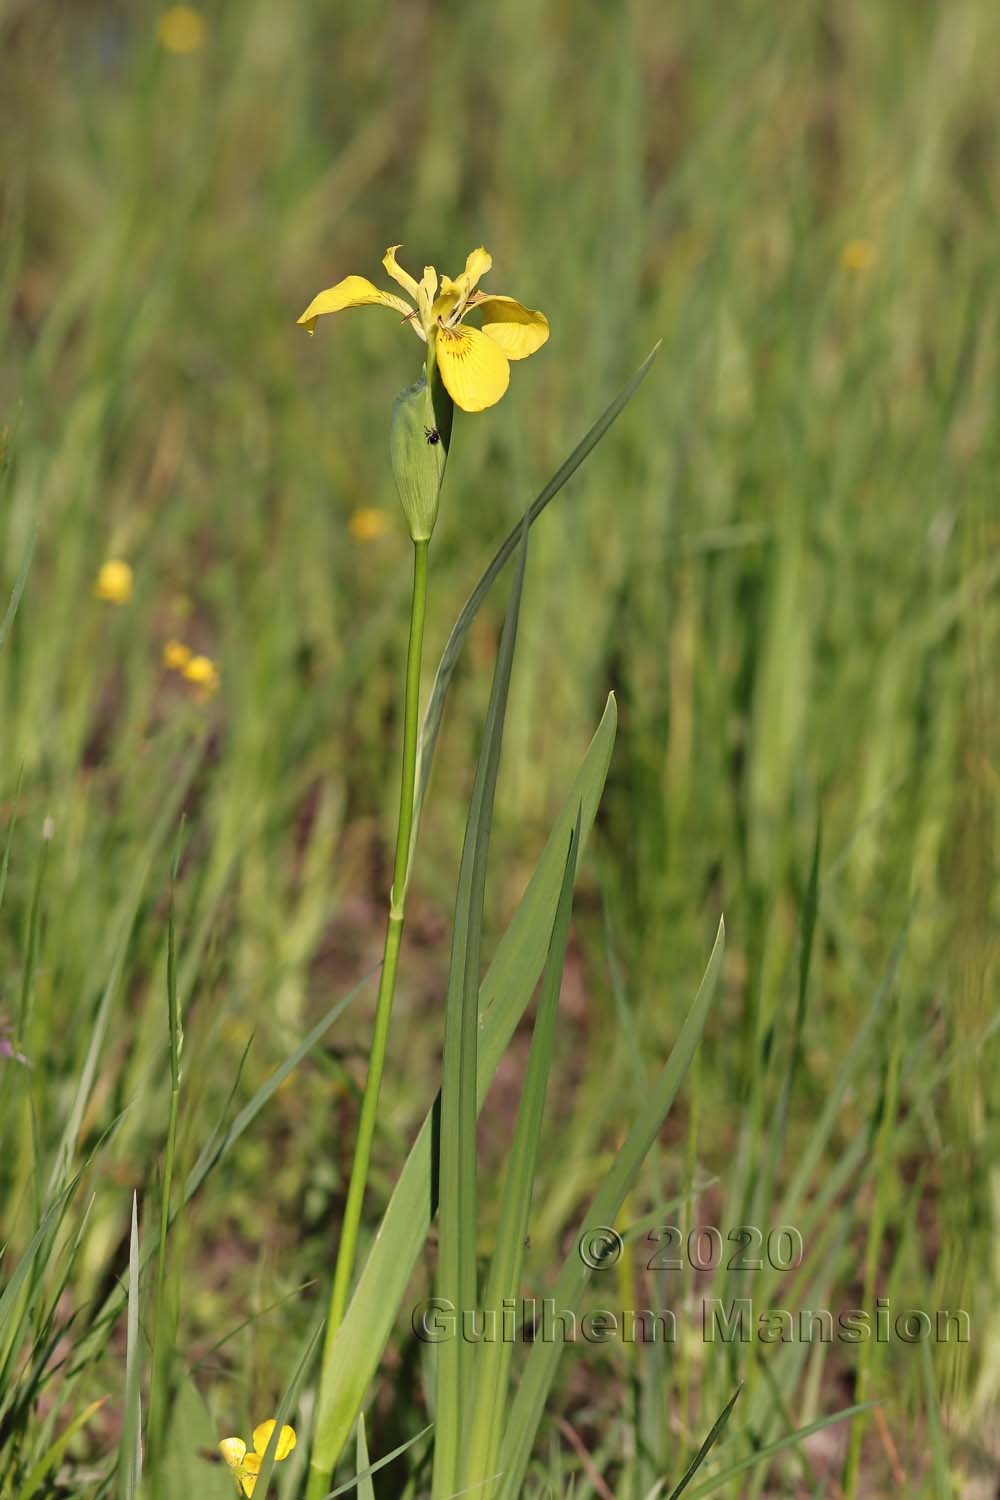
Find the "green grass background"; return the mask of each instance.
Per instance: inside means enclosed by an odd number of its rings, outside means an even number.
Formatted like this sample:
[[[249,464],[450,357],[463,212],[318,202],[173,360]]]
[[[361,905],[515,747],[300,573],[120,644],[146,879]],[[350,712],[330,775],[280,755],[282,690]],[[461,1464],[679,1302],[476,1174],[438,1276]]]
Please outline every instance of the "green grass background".
[[[24,587],[0,651],[0,1017],[33,1066],[0,1059],[0,1206],[11,1262],[25,1250],[108,984],[112,987],[79,1152],[126,1111],[78,1198],[91,1204],[63,1310],[86,1308],[125,1273],[132,1189],[155,1199],[169,1091],[164,981],[166,906],[179,810],[186,811],[176,905],[186,1042],[180,1161],[189,1167],[234,1090],[245,1099],[323,1011],[378,959],[392,832],[410,551],[386,461],[387,409],[418,369],[418,343],[379,308],[326,322],[309,341],[294,321],[314,292],[353,271],[380,280],[383,247],[402,240],[402,263],[457,271],[476,243],[494,253],[489,286],[547,311],[553,334],[493,412],[458,420],[431,562],[429,665],[487,558],[524,506],[658,338],[665,342],[652,374],[609,437],[533,531],[495,833],[488,911],[494,940],[518,898],[610,688],[620,699],[621,731],[577,909],[529,1268],[540,1289],[599,1163],[630,1119],[637,1074],[665,1055],[725,910],[728,968],[687,1101],[631,1207],[652,1215],[701,1175],[700,1221],[739,1224],[770,1136],[791,1029],[802,910],[817,820],[821,818],[820,908],[802,1053],[779,1169],[787,1181],[894,953],[899,965],[806,1192],[835,1191],[818,1222],[807,1305],[859,1305],[869,1223],[882,1218],[876,1285],[903,1306],[968,1308],[972,1343],[934,1350],[950,1482],[964,1495],[998,1463],[1000,1102],[996,1079],[1000,386],[997,367],[1000,12],[986,1],[671,5],[513,0],[448,8],[417,0],[206,4],[204,45],[182,58],[157,44],[155,5],[0,3],[0,135],[2,147],[0,611]],[[344,1189],[373,992],[367,990],[185,1213],[175,1245],[183,1276],[178,1344],[224,1436],[270,1414],[325,1287]],[[451,894],[503,602],[498,594],[477,623],[447,714],[413,885],[368,1224],[436,1087]],[[733,1387],[730,1358],[695,1343],[651,1374],[618,1345],[568,1354],[558,1402],[609,1472],[637,1483],[636,1433],[651,1475],[679,1474]],[[896,1344],[873,1352],[872,1382],[914,1493],[948,1494],[928,1455],[928,1407],[918,1354]],[[852,1398],[854,1350],[779,1366],[784,1402],[797,1423]],[[88,1373],[87,1395],[112,1397],[76,1446],[79,1494],[96,1494],[120,1416],[121,1349],[114,1341]],[[412,1354],[400,1346],[368,1420],[373,1456],[426,1420]],[[222,690],[204,705],[159,664],[163,641],[178,634],[219,663]],[[482,1132],[486,1170],[503,1160],[520,1054],[514,1049]],[[96,568],[112,554],[134,565],[135,597],[117,610],[91,597]],[[861,1493],[891,1492],[888,1446],[867,1429]],[[347,525],[358,506],[384,508],[386,535],[366,544]],[[834,1180],[849,1144],[869,1134],[868,1171]],[[843,265],[843,245],[860,237],[875,248],[868,270]],[[34,1419],[59,1411],[55,1376]],[[806,1483],[793,1461],[772,1492]],[[760,1382],[767,1349],[738,1372]]]

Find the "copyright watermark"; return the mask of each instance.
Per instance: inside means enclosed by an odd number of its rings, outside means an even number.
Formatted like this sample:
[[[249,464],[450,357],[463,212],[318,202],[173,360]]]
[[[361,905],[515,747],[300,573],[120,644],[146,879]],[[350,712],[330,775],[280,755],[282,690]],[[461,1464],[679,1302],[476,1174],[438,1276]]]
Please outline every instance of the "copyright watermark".
[[[578,1252],[580,1260],[591,1270],[609,1269],[620,1261],[624,1248],[624,1242],[621,1236],[612,1226],[589,1226],[581,1232],[578,1241]]]
[[[644,1237],[644,1244],[654,1247],[644,1258],[645,1270],[652,1271],[692,1269],[701,1272],[721,1270],[746,1272],[768,1269],[785,1272],[799,1268],[804,1258],[803,1234],[793,1225],[779,1225],[766,1231],[757,1225],[743,1224],[724,1231],[714,1225],[696,1225],[685,1234],[678,1225],[666,1224],[652,1227]],[[610,1225],[586,1226],[578,1237],[578,1254],[584,1264],[593,1271],[610,1269],[620,1262],[624,1249],[624,1238]]]
[[[876,1297],[871,1308],[813,1308],[792,1310],[778,1307],[759,1308],[750,1298],[704,1298],[682,1318],[704,1343],[822,1343],[969,1344],[972,1320],[964,1309],[925,1309],[909,1306],[896,1309],[888,1297]],[[580,1343],[676,1343],[681,1335],[681,1319],[673,1309],[595,1309],[581,1314],[558,1306],[554,1298],[504,1298],[499,1308],[458,1310],[449,1299],[436,1297],[418,1303],[411,1315],[411,1331],[422,1343]]]

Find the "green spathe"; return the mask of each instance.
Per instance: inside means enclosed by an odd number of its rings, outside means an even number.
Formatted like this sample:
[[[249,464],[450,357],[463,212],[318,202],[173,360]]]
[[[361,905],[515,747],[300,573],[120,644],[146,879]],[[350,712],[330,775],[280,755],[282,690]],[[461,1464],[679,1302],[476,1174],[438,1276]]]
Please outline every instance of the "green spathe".
[[[390,456],[398,494],[414,541],[426,541],[431,537],[437,517],[440,493],[451,435],[453,404],[435,374],[433,396],[425,376],[398,396],[394,402],[390,430]]]

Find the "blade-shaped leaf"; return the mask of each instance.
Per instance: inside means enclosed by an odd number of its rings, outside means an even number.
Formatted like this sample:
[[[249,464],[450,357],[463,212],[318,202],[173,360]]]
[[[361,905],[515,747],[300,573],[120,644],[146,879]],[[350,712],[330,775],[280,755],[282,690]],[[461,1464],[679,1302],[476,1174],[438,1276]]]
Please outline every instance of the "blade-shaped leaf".
[[[688,1500],[698,1500],[721,1489],[737,1477],[816,1433],[868,1410],[878,1403],[871,1402],[849,1407],[819,1419],[755,1451],[748,1456],[688,1491]]]
[[[702,1465],[711,1449],[717,1441],[725,1427],[743,1388],[740,1384],[716,1420],[702,1445],[676,1487],[672,1490],[668,1500],[677,1500],[690,1483],[696,1472]]]
[[[703,979],[667,1061],[593,1199],[583,1225],[581,1238],[605,1226],[613,1225],[645,1157],[673,1103],[699,1041],[716,988],[724,948],[725,924],[721,921]],[[539,1340],[533,1343],[510,1412],[498,1462],[504,1476],[498,1494],[505,1500],[519,1500],[534,1441],[563,1348],[558,1340]],[[575,1247],[563,1266],[553,1294],[556,1307],[572,1311],[577,1307],[592,1271]]]
[[[446,1006],[444,1055],[441,1100],[438,1295],[461,1314],[475,1307],[477,1298],[475,1243],[477,1218],[476,1163],[477,1074],[479,988],[486,875],[496,787],[523,585],[528,533],[526,520],[522,525],[518,564],[507,610],[468,815],[458,883]],[[443,1500],[458,1488],[461,1447],[465,1437],[472,1376],[472,1347],[460,1338],[447,1341],[438,1348],[435,1451],[432,1495]],[[323,1451],[323,1426],[319,1417],[317,1450]]]
[[[139,1282],[140,1274],[137,1195],[133,1193],[127,1292],[126,1351],[124,1418],[119,1448],[119,1500],[132,1500],[138,1493],[142,1472],[140,1375],[141,1371],[141,1354],[139,1320]]]
[[[516,1298],[520,1284],[534,1179],[553,1049],[553,1040],[567,946],[580,829],[578,820],[570,844],[544,972],[531,1046],[501,1202],[497,1234],[484,1301],[484,1316],[500,1319],[506,1299]],[[490,1500],[490,1479],[497,1471],[497,1454],[504,1422],[512,1348],[511,1341],[494,1336],[471,1348],[475,1358],[474,1404],[468,1434],[462,1434],[465,1457],[462,1482],[465,1487],[482,1487],[482,1500]]]
[[[339,1453],[348,1441],[389,1335],[437,1206],[434,1141],[439,1117],[436,1102],[426,1117],[397,1182],[335,1341],[337,1354],[328,1413],[332,1449]],[[579,808],[581,820],[581,846],[592,826],[609,765],[617,721],[614,699],[609,697],[605,712],[515,915],[499,943],[479,990],[480,1027],[476,1093],[480,1108],[492,1077],[535,987],[545,959],[565,867],[565,852]]]
[[[658,354],[662,341],[658,341],[645,360],[528,507],[523,517],[510,531],[480,578],[459,614],[450,634],[436,672],[423,721],[418,748],[417,771],[417,790],[409,857],[411,866],[416,845],[422,808],[428,784],[446,697],[455,668],[471,626],[493,583],[518,546],[523,525],[530,527],[591,453],[631,399],[645,378]]]

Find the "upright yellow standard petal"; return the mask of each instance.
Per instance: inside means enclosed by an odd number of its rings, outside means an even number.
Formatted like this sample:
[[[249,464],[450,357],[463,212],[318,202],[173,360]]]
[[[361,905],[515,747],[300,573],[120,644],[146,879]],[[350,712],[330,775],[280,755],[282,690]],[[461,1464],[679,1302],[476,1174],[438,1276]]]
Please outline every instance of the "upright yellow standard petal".
[[[432,305],[432,317],[436,320],[445,320],[452,314],[463,294],[462,286],[443,275],[441,282],[440,291]]]
[[[437,363],[444,384],[455,403],[465,411],[476,412],[492,406],[502,397],[509,383],[509,364],[500,346],[476,329],[461,324],[455,328],[439,328],[436,340]]]
[[[399,284],[409,295],[415,299],[418,293],[418,282],[397,263],[396,253],[402,246],[398,244],[387,248],[382,263],[389,276]]]
[[[481,245],[468,254],[465,270],[459,280],[463,281],[468,292],[472,291],[481,279],[492,267],[492,255]]]
[[[270,1419],[256,1426],[252,1435],[255,1453],[263,1457],[276,1424],[274,1419]],[[275,1460],[280,1461],[287,1457],[296,1445],[297,1439],[294,1429],[287,1424],[282,1426],[275,1449]]]
[[[318,294],[297,321],[312,333],[318,316],[339,312],[349,308],[367,305],[383,305],[394,309],[406,318],[412,315],[414,309],[400,297],[382,291],[364,277],[351,275]]]
[[[509,360],[524,359],[538,350],[549,338],[549,324],[544,314],[536,310],[528,309],[511,297],[502,295],[488,296],[479,295],[474,300],[474,305],[483,315],[483,332],[499,345]]]

